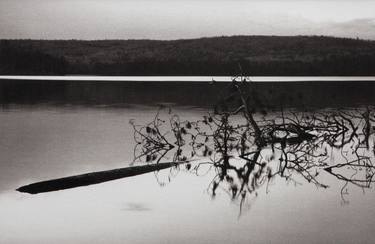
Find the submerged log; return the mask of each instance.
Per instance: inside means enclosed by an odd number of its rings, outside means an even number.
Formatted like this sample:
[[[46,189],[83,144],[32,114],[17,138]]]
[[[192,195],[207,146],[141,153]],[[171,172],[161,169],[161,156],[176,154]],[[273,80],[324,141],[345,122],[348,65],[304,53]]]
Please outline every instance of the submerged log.
[[[61,190],[84,186],[101,183],[118,179],[139,175],[151,172],[157,171],[175,166],[185,162],[170,162],[168,163],[161,163],[149,165],[137,166],[116,169],[104,171],[95,172],[72,176],[50,180],[38,182],[23,186],[17,189],[17,191],[26,193],[35,194],[41,193]]]

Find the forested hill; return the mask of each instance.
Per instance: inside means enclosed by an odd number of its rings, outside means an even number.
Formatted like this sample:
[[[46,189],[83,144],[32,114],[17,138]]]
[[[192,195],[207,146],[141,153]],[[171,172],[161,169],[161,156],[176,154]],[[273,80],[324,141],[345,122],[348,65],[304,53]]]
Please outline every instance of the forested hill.
[[[352,39],[314,36],[234,36],[167,41],[147,40],[110,40],[90,41],[68,40],[0,40],[0,74],[29,74],[50,75],[55,74],[126,75],[232,75],[240,73],[240,65],[244,73],[251,75],[375,75],[375,41],[369,41]]]

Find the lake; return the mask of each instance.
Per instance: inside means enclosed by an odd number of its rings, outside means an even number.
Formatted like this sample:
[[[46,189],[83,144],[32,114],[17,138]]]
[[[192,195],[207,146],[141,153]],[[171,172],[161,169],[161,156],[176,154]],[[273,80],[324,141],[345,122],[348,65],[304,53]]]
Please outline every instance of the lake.
[[[375,214],[375,191],[350,186],[348,194],[339,194],[344,184],[332,175],[322,171],[318,179],[330,186],[325,189],[298,178],[296,183],[277,176],[267,187],[260,187],[249,197],[240,214],[240,203],[230,198],[224,188],[213,197],[208,188],[215,175],[215,170],[210,170],[198,176],[190,171],[170,169],[90,186],[34,195],[14,191],[20,186],[34,182],[83,173],[129,166],[133,159],[134,131],[128,120],[134,119],[139,124],[145,124],[153,120],[157,110],[155,106],[135,105],[124,106],[78,105],[60,105],[44,103],[31,104],[8,104],[0,110],[0,231],[0,243],[372,243],[372,234],[375,230],[374,222]],[[172,110],[183,117],[193,120],[201,118],[206,112],[205,108],[176,106]]]
[[[155,82],[159,81],[168,82],[172,81],[187,82],[208,82],[212,81],[221,82],[229,82],[234,78],[229,76],[91,76],[83,75],[49,76],[27,75],[0,75],[0,80],[46,80],[51,81],[55,80],[66,81],[68,80],[73,81],[134,81],[142,82],[147,81]],[[318,81],[375,81],[375,76],[247,76],[251,81],[258,82],[289,82]]]
[[[222,94],[230,85],[231,77],[201,76],[133,76],[127,77],[107,76],[0,76],[0,103],[4,105],[13,104],[58,104],[117,106],[127,106],[131,104],[139,104],[151,106],[158,104],[174,104],[180,106],[190,106],[210,108],[215,104]],[[282,106],[287,107],[318,107],[335,106],[339,107],[366,104],[375,105],[373,97],[375,90],[375,77],[360,77],[249,77],[254,88],[255,95],[263,100],[269,108],[278,109]]]
[[[184,120],[200,121],[230,86],[230,77],[97,77],[79,76],[55,77],[7,76],[0,79],[0,101],[2,105],[0,112],[0,230],[0,243],[215,243],[372,243],[375,193],[371,189],[373,167],[359,167],[352,162],[351,147],[362,145],[358,152],[362,156],[369,152],[371,161],[357,160],[371,165],[374,159],[370,149],[374,147],[373,136],[368,138],[370,150],[363,150],[363,137],[356,135],[363,132],[366,107],[371,109],[374,104],[375,78],[369,77],[252,77],[253,96],[261,99],[262,103],[256,105],[255,118],[258,123],[275,120],[277,125],[266,124],[261,131],[280,130],[275,136],[302,123],[305,127],[316,126],[314,137],[322,133],[324,140],[296,147],[292,145],[275,149],[290,155],[290,167],[282,169],[271,177],[263,166],[264,160],[275,171],[283,154],[272,153],[271,147],[261,148],[259,169],[248,188],[243,199],[235,186],[235,181],[242,181],[243,174],[249,167],[236,169],[237,174],[219,174],[228,170],[215,165],[203,165],[199,170],[189,169],[184,166],[83,187],[34,195],[17,192],[17,188],[31,183],[73,175],[132,166],[137,142],[142,146],[152,147],[158,140],[147,143],[156,133],[135,134],[132,124],[149,126],[139,127],[139,132],[152,131],[154,124],[147,124],[154,120],[159,106],[166,107],[159,116],[171,125],[176,122],[176,118],[169,123],[168,106],[179,116],[178,126],[188,127]],[[340,135],[349,136],[351,124],[343,121],[352,121],[355,136],[351,137],[353,144],[340,148],[327,147],[326,142],[333,140],[342,141]],[[285,119],[297,118],[299,122],[278,128],[281,116],[278,111],[284,107],[288,108]],[[134,165],[144,164],[148,157],[161,156],[155,151],[140,158]],[[318,112],[307,112],[307,116],[301,118],[297,111],[311,107]],[[342,115],[325,118],[324,115],[337,112],[340,107],[347,107]],[[205,162],[210,151],[205,149],[198,162]],[[325,148],[326,152],[310,153],[314,146]],[[199,125],[210,131],[207,116]],[[324,163],[344,165],[330,170]],[[168,158],[162,158],[162,162],[174,160],[175,156],[167,154]],[[176,147],[173,135],[170,130],[168,139]],[[364,176],[365,181],[352,181],[353,177]],[[231,136],[243,135],[242,127]],[[263,114],[259,107],[267,108],[268,115]],[[223,122],[222,118],[217,118],[214,127]],[[193,144],[184,137],[185,147]],[[234,122],[241,123],[241,118],[234,116]],[[308,122],[317,114],[314,124]],[[216,152],[211,157],[224,155]],[[211,139],[220,138],[220,133]],[[369,126],[369,134],[374,132]],[[199,147],[194,148],[198,155]],[[204,141],[209,146],[207,137]]]

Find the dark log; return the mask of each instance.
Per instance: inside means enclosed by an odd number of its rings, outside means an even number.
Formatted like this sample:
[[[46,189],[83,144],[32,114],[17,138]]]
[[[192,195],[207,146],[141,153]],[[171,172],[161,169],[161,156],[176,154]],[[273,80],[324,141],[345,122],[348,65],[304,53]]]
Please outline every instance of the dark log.
[[[149,165],[136,166],[116,169],[104,171],[95,172],[72,176],[50,180],[38,182],[23,186],[17,189],[17,191],[26,193],[35,194],[41,193],[61,190],[84,186],[101,183],[114,180],[128,177],[135,176],[168,168],[169,168],[185,162],[170,162],[168,163],[161,163]]]

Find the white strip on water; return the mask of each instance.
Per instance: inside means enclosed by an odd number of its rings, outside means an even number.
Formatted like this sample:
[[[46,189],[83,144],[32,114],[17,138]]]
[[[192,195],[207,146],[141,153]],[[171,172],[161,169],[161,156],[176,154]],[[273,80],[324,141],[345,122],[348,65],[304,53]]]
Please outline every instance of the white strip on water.
[[[0,74],[0,79],[17,80],[56,80],[89,81],[159,81],[169,82],[172,81],[195,82],[209,82],[213,81],[220,82],[227,82],[231,81],[234,77],[226,76],[82,76],[78,75],[60,76],[55,76],[13,75],[7,75],[1,76]],[[375,76],[250,76],[248,77],[251,81],[258,82],[287,82],[310,81],[375,81]]]

